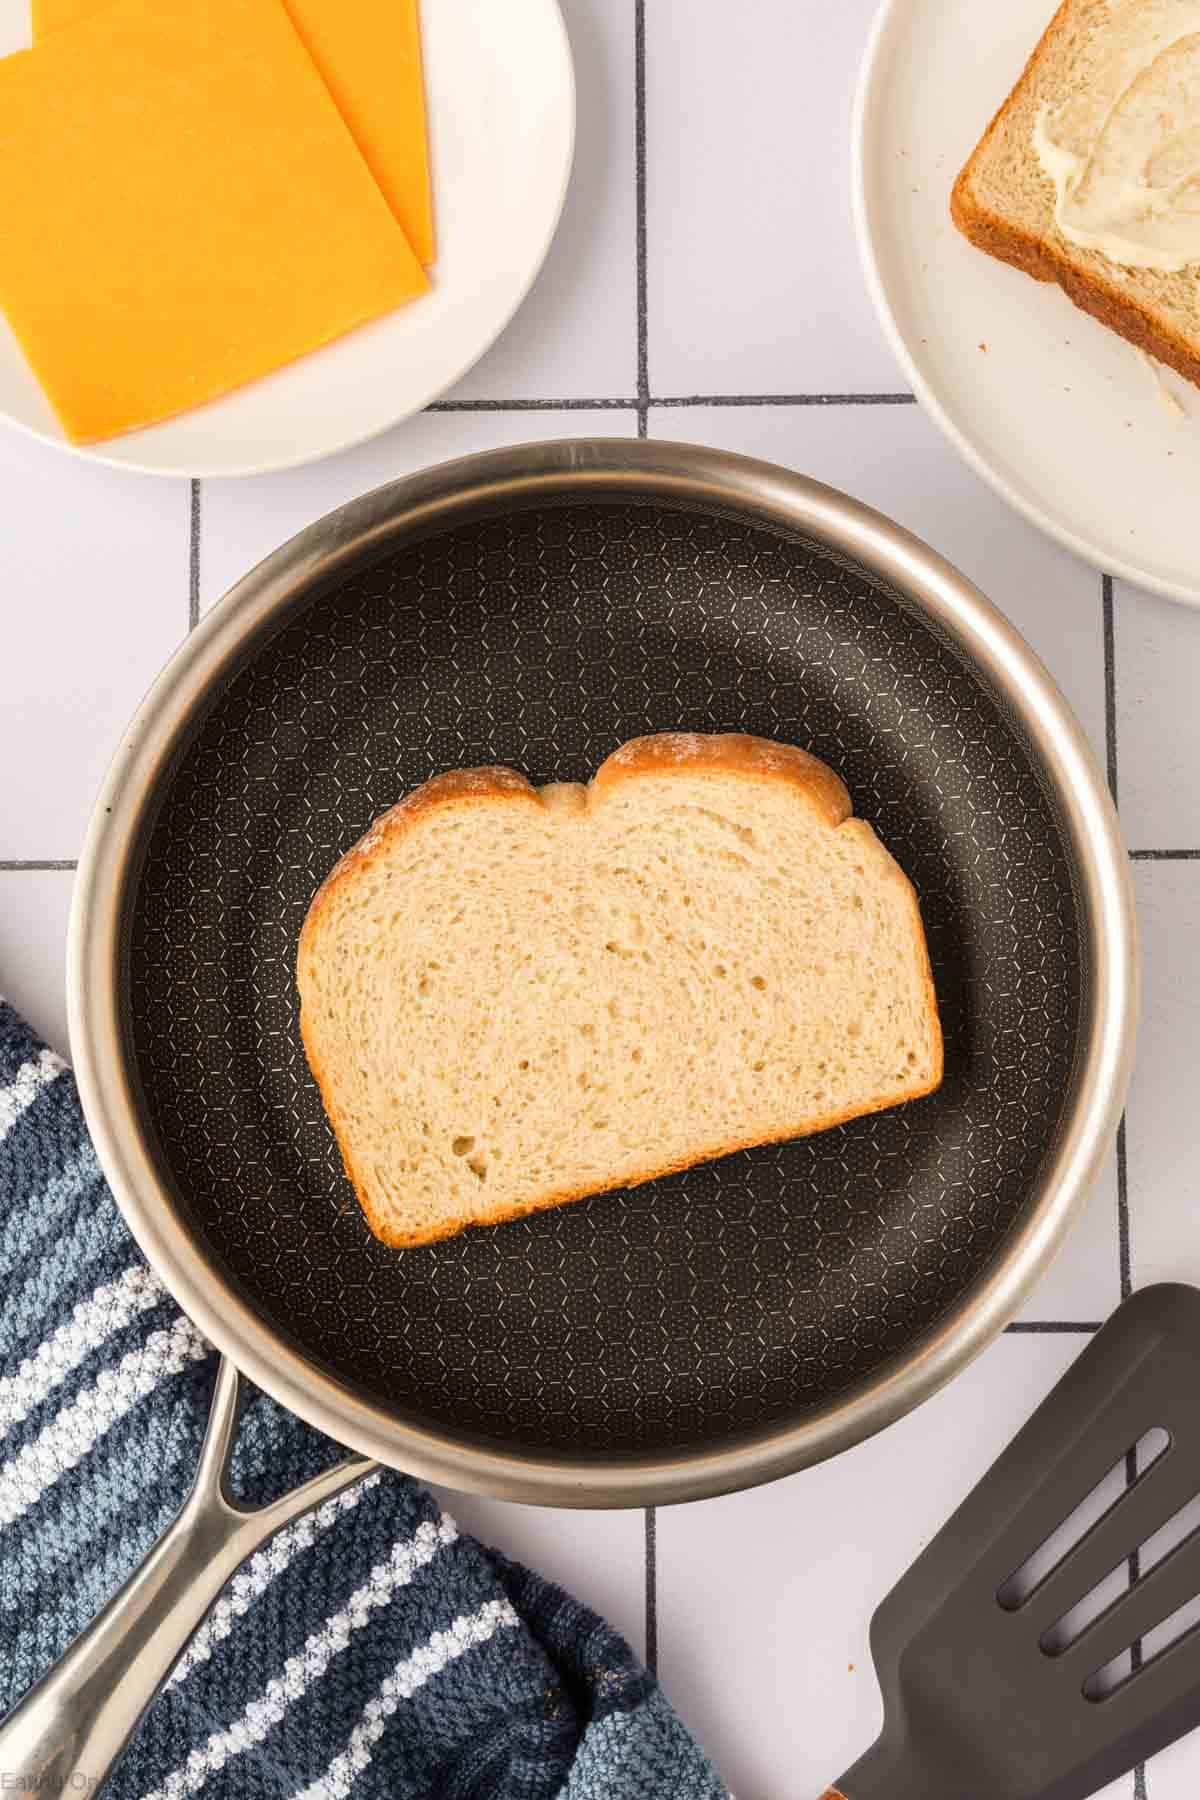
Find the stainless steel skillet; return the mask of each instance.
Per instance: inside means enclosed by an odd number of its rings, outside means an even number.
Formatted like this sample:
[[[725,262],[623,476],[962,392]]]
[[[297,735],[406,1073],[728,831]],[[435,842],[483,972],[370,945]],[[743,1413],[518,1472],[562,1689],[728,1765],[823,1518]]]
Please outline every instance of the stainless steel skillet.
[[[702,449],[646,442],[582,441],[508,449],[433,470],[363,498],[303,533],[239,583],[178,652],[133,723],[101,795],[80,869],[71,943],[72,1045],[88,1120],[111,1185],[143,1250],[186,1310],[235,1365],[304,1418],[355,1449],[430,1480],[544,1504],[631,1505],[686,1499],[771,1478],[838,1452],[912,1408],[963,1366],[1010,1318],[1057,1246],[1109,1143],[1122,1102],[1132,1044],[1137,964],[1126,861],[1103,781],[1078,725],[1029,649],[970,584],[911,536],[849,499],[785,471]],[[420,1251],[389,1253],[370,1237],[347,1193],[295,1033],[293,946],[311,891],[339,852],[407,786],[446,765],[503,760],[539,779],[586,776],[624,738],[664,727],[749,730],[806,744],[831,762],[920,889],[947,1034],[947,1082],[918,1106]]]

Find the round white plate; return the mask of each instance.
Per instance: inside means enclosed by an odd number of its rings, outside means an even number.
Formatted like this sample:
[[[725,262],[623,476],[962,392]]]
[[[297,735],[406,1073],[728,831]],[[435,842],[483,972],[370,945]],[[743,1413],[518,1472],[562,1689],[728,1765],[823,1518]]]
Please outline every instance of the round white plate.
[[[0,314],[0,415],[46,439],[119,467],[172,475],[229,476],[264,472],[310,461],[366,439],[416,412],[456,382],[496,339],[532,285],[554,235],[567,189],[574,145],[575,95],[570,46],[557,0],[423,0],[422,20],[438,250],[431,293],[222,399],[147,429],[82,448],[69,444]],[[28,0],[0,0],[0,50],[13,49],[28,38]]]
[[[1074,307],[1057,287],[1037,282],[971,247],[951,223],[948,208],[952,183],[1054,13],[1052,0],[886,0],[872,36],[860,84],[855,125],[855,209],[867,275],[879,312],[918,397],[966,458],[1014,507],[1099,568],[1176,599],[1200,605],[1200,391],[1168,375],[1188,414],[1180,418],[1168,408],[1151,372],[1131,347]]]

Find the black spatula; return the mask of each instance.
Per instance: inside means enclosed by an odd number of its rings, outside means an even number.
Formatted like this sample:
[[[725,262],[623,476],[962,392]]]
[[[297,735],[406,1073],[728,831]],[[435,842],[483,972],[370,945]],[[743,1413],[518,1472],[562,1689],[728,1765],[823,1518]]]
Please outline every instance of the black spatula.
[[[1200,1528],[1189,1531],[1200,1490],[1200,1290],[1171,1285],[1145,1289],[1122,1306],[880,1608],[872,1623],[872,1648],[885,1701],[885,1726],[879,1742],[825,1797],[835,1800],[1083,1800],[1200,1724],[1200,1627],[1176,1621],[1180,1635],[1156,1652],[1161,1628],[1200,1594]],[[1114,1498],[1079,1536],[1080,1522],[1104,1497],[1106,1477]],[[1178,1535],[1177,1545],[1146,1569],[1135,1558],[1145,1545],[1147,1564]]]

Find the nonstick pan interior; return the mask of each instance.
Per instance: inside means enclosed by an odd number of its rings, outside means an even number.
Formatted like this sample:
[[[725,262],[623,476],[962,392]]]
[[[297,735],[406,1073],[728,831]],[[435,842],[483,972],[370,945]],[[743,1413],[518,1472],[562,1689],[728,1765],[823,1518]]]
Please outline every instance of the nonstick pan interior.
[[[570,498],[428,531],[317,593],[223,685],[166,782],[125,918],[127,1022],[149,1136],[182,1211],[241,1295],[288,1341],[354,1391],[429,1427],[553,1454],[687,1452],[826,1408],[928,1332],[993,1264],[1054,1142],[1068,1094],[1089,978],[1072,851],[1031,749],[1003,704],[911,604],[831,553],[769,527],[683,506]],[[587,777],[627,737],[663,729],[742,730],[793,741],[828,759],[919,889],[946,1035],[946,1083],[931,1099],[794,1143],[751,1151],[673,1177],[420,1249],[389,1251],[370,1236],[344,1175],[300,1046],[293,975],[296,940],[312,892],[340,853],[406,789],[444,767],[504,761],[538,781]]]

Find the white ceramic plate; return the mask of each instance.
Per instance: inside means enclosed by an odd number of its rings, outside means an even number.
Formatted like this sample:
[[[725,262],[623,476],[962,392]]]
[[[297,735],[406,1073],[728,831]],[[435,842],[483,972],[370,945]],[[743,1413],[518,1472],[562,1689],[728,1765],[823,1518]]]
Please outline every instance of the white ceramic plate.
[[[495,340],[529,290],[550,245],[565,198],[574,145],[575,91],[569,43],[557,0],[423,0],[422,19],[438,243],[431,293],[233,394],[161,424],[77,451],[113,465],[155,473],[213,477],[258,473],[304,463],[365,439],[421,409],[458,380]],[[20,350],[0,315],[0,415],[48,440],[70,448]],[[0,0],[0,51],[28,42],[28,0]]]
[[[1173,415],[1136,351],[1074,307],[1056,287],[1038,283],[970,247],[950,222],[948,206],[952,182],[1053,14],[1052,0],[886,0],[873,32],[860,85],[856,118],[855,207],[866,271],[881,317],[920,400],[967,459],[1013,506],[1097,567],[1179,600],[1200,605],[1200,391],[1168,376],[1188,415]]]

